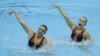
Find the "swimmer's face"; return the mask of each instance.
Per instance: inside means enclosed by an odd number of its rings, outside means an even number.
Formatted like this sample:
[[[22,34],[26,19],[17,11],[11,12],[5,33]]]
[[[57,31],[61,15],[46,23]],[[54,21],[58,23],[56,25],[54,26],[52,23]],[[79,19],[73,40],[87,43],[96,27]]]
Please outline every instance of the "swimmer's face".
[[[81,27],[82,27],[86,26],[87,20],[85,17],[80,17],[78,22],[78,26]]]
[[[40,26],[37,32],[37,33],[41,35],[45,34],[47,30],[46,29],[44,26]]]

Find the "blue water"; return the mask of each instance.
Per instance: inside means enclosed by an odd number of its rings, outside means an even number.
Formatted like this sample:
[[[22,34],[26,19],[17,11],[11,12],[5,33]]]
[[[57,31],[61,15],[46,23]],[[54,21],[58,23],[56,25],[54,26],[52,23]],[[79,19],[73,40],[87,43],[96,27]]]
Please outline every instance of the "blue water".
[[[100,23],[100,4],[99,5],[100,1],[98,0],[65,0],[60,0],[62,1],[56,0],[23,0],[0,0],[0,55],[5,56],[99,56],[100,54],[100,43],[99,45],[100,39],[100,33],[99,31],[100,27],[99,23]],[[91,35],[94,40],[94,42],[93,46],[90,47],[90,52],[80,50],[80,48],[76,46],[73,46],[65,45],[59,42],[65,41],[67,41],[66,42],[70,40],[70,35],[71,31],[67,25],[64,19],[60,14],[58,10],[51,5],[53,3],[51,2],[56,2],[60,4],[68,13],[71,19],[77,24],[79,16],[86,16],[88,19],[88,23],[86,27],[87,30]],[[49,51],[48,52],[45,48],[37,51],[35,50],[30,49],[27,45],[27,41],[28,41],[26,32],[23,29],[19,23],[14,15],[8,15],[8,14],[11,9],[16,9],[20,14],[28,25],[30,27],[35,31],[37,31],[38,27],[42,24],[43,24],[47,25],[49,30],[48,31],[45,36],[48,38],[50,38],[52,40],[52,44],[53,46],[51,50]]]

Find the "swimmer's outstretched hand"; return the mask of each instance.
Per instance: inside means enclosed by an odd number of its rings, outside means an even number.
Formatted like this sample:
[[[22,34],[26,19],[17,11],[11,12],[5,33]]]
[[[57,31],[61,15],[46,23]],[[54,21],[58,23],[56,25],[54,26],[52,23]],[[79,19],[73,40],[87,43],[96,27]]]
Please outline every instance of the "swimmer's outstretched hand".
[[[9,13],[9,15],[11,15],[17,11],[15,10],[11,10]]]
[[[59,4],[53,2],[52,5],[55,7],[59,7]]]

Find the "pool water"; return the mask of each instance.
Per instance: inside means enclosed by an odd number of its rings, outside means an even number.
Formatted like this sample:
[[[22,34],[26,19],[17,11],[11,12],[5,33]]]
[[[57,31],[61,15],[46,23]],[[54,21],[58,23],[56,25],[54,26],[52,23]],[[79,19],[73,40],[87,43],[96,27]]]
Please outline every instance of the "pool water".
[[[60,0],[62,1],[56,0],[28,0],[30,1],[24,0],[0,0],[0,55],[5,56],[99,56],[100,54],[100,43],[99,45],[100,37],[100,33],[99,31],[100,27],[99,22],[100,24],[100,7],[99,5],[100,1],[98,0],[80,0]],[[70,39],[71,30],[69,28],[66,24],[66,23],[63,17],[59,12],[57,9],[52,6],[52,2],[56,2],[60,4],[65,10],[69,15],[73,22],[75,22],[77,25],[78,19],[81,16],[86,16],[88,19],[88,23],[86,27],[85,27],[87,30],[91,35],[94,40],[94,41],[93,45],[89,48],[89,51],[84,51],[79,48],[81,47],[66,45],[68,44],[63,44],[63,42],[68,42]],[[49,39],[51,39],[53,47],[52,48],[48,50],[44,47],[43,48],[39,50],[35,50],[28,47],[27,44],[28,40],[26,32],[23,29],[19,23],[14,15],[9,15],[9,11],[12,9],[16,9],[23,18],[29,27],[30,27],[35,31],[37,31],[38,27],[42,24],[44,24],[48,26],[48,31],[45,36]]]

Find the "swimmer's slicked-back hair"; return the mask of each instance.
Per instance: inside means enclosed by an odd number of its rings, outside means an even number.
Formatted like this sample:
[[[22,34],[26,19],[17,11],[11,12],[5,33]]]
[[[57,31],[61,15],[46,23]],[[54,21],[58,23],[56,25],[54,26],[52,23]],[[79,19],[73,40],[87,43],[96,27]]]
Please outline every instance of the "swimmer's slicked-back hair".
[[[88,22],[87,17],[83,16],[80,17],[82,17],[86,20],[86,24]]]
[[[40,26],[44,26],[47,32],[48,28],[46,25],[43,24]]]

